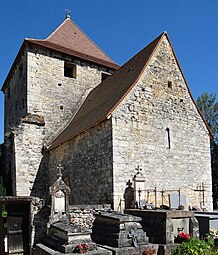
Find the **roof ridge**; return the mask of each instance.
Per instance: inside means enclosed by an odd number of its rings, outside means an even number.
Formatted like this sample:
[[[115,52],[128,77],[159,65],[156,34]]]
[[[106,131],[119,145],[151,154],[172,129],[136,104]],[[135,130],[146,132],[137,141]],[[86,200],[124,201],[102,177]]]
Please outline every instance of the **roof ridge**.
[[[113,62],[116,64],[118,64],[114,62],[101,48],[87,35],[80,27],[75,24],[77,23],[74,23],[70,18],[70,20],[80,31],[81,33],[82,31],[83,35],[87,37],[99,50]]]
[[[135,55],[128,61],[123,65],[125,65],[133,59],[142,53],[145,49],[146,48],[157,40],[159,40],[158,41],[155,47],[152,51],[148,59],[144,65],[144,66],[135,81],[126,92],[123,96],[117,103],[108,113],[106,117],[108,118],[116,109],[123,100],[130,92],[132,89],[136,84],[140,78],[144,71],[147,66],[148,65],[156,50],[162,40],[163,36],[167,34],[165,31],[162,33],[147,45],[140,51]]]
[[[66,128],[49,146],[48,149],[52,149],[65,142],[71,139],[82,132],[83,132],[109,117],[119,104],[135,85],[146,67],[146,63],[150,62],[150,60],[159,44],[164,34],[163,33],[155,39],[129,60],[121,67],[110,76],[92,90],[87,97],[70,124]]]
[[[43,40],[45,41],[49,40],[51,36],[53,36],[56,32],[58,30],[66,23],[69,18],[66,18],[53,32],[45,39]]]

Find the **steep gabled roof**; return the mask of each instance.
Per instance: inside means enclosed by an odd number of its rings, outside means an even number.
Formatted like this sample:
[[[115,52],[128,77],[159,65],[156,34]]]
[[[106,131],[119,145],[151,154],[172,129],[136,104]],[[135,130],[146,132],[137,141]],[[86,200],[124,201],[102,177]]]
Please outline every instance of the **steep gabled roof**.
[[[113,62],[89,37],[71,20],[67,17],[64,22],[46,39],[44,40],[29,39],[25,39],[25,40],[38,45],[71,55],[99,64],[116,69],[118,68],[118,65]]]
[[[84,131],[102,121],[110,117],[111,114],[116,107],[136,83],[140,77],[143,71],[150,59],[160,41],[164,34],[164,33],[159,36],[136,55],[120,68],[116,71],[110,76],[105,79],[102,83],[92,90],[74,117],[71,122],[66,128],[52,143],[49,147],[49,149],[52,149],[76,136],[78,134]]]
[[[60,145],[92,127],[110,117],[113,112],[120,103],[126,96],[135,85],[141,76],[148,64],[155,51],[162,40],[163,37],[166,36],[171,46],[173,53],[186,85],[191,98],[193,102],[196,107],[198,112],[205,124],[208,130],[210,137],[213,138],[211,131],[203,117],[192,96],[181,68],[172,46],[169,38],[166,32],[164,32],[131,59],[125,64],[116,71],[99,85],[91,91],[82,105],[70,123],[48,147],[49,150],[54,148]]]

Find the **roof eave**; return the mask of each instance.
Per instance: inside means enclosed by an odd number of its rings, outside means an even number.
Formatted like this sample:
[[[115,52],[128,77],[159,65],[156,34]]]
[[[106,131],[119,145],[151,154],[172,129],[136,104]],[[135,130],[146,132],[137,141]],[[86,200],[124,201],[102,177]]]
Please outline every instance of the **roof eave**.
[[[43,48],[50,49],[56,52],[60,52],[70,56],[76,57],[80,59],[85,60],[89,62],[103,66],[108,68],[108,67],[112,69],[117,70],[120,66],[117,64],[113,62],[109,62],[104,60],[98,59],[100,58],[95,58],[91,56],[83,54],[67,48],[61,47],[63,49],[56,49],[50,45],[43,45],[43,39],[42,41],[38,40],[27,39],[28,41],[29,42],[35,45],[39,46]],[[69,53],[70,50],[73,53]],[[58,46],[57,44],[56,46]]]

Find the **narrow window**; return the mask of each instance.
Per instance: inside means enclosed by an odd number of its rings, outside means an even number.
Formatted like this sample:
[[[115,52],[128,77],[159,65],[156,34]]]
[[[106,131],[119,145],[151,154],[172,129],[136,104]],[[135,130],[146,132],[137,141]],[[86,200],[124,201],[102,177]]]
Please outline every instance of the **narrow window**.
[[[172,89],[172,81],[168,81],[168,88]]]
[[[101,81],[103,81],[109,76],[111,75],[107,73],[103,73],[102,71],[101,76]]]
[[[76,65],[74,64],[65,62],[64,65],[64,76],[67,77],[72,78],[76,78]]]
[[[61,110],[63,110],[63,106],[61,104],[60,109]]]
[[[170,130],[167,126],[166,130],[167,134],[168,146],[169,150],[171,148],[171,144],[170,135]]]

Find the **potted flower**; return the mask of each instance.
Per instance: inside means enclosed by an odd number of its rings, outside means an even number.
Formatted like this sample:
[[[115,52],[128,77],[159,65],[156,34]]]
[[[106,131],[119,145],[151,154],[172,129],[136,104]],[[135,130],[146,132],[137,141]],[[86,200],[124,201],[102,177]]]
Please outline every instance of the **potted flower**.
[[[190,235],[184,232],[179,233],[176,237],[175,236],[174,242],[177,243],[187,242],[190,238]]]

